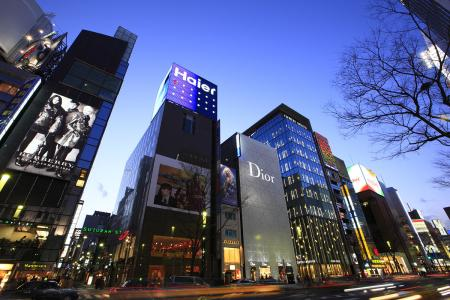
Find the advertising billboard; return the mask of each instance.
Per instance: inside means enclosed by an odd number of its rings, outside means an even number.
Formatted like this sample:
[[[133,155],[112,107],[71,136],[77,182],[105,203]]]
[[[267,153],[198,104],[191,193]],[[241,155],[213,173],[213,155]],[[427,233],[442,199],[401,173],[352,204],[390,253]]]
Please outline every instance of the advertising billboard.
[[[236,174],[236,170],[221,164],[220,167],[220,197],[221,203],[234,206],[238,206],[237,193]]]
[[[90,130],[95,120],[98,109],[58,94],[53,93],[49,98],[29,130],[10,162],[8,167],[16,170],[48,176],[66,179],[75,165],[78,156],[86,141]]]
[[[314,132],[323,159],[326,166],[333,169],[337,170],[336,161],[333,154],[330,146],[327,139],[323,136],[316,132]]]
[[[370,190],[382,196],[384,196],[382,189],[378,181],[375,173],[369,169],[359,164],[357,164],[348,168],[348,172],[354,188],[356,193],[365,191]]]
[[[217,85],[214,84],[192,72],[174,63],[165,78],[159,89],[153,115],[155,115],[164,101],[169,100],[202,115],[214,120],[217,120]]]
[[[175,210],[195,212],[201,212],[209,209],[210,185],[210,174],[209,170],[173,159],[168,158],[163,156],[157,155],[155,159],[151,186],[147,205],[162,208],[169,208]]]
[[[428,227],[426,225],[425,221],[422,219],[412,219],[412,222],[415,229],[417,233],[429,233]]]

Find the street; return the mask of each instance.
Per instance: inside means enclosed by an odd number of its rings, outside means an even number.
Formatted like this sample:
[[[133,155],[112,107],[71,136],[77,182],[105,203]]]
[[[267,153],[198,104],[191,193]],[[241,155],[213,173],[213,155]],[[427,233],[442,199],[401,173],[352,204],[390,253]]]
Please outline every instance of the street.
[[[299,285],[260,285],[219,287],[188,289],[166,289],[114,291],[110,289],[96,290],[91,288],[78,290],[79,299],[186,299],[191,300],[236,299],[302,299],[306,300],[323,299],[367,299],[378,300],[401,299],[409,300],[422,299],[450,299],[450,277],[436,277],[420,278],[416,276],[404,276],[389,280],[379,281],[343,282],[332,281],[326,284],[307,287]],[[21,297],[12,297],[2,296],[1,299],[29,299]]]
[[[450,277],[420,278],[412,276],[411,278],[397,278],[391,281],[370,282],[361,282],[357,284],[353,282],[346,283],[338,282],[331,282],[325,285],[316,286],[304,288],[298,285],[287,285],[283,286],[273,285],[263,285],[236,287],[218,287],[202,289],[180,290],[166,290],[162,289],[158,290],[148,291],[119,292],[115,293],[107,291],[83,290],[80,291],[80,299],[155,299],[159,298],[174,299],[178,298],[203,300],[212,299],[303,299],[307,300],[320,299],[371,299],[375,300],[404,299],[412,300],[417,299],[450,299]]]

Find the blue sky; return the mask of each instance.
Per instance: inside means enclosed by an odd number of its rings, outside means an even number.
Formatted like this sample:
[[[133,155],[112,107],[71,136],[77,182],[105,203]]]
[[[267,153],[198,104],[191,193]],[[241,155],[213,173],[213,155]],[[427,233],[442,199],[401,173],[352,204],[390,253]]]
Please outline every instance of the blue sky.
[[[54,23],[60,32],[68,32],[69,45],[82,28],[113,36],[118,24],[139,35],[131,58],[130,66],[98,153],[83,196],[85,203],[80,223],[86,213],[91,214],[94,210],[113,211],[125,162],[150,122],[157,90],[171,63],[175,62],[218,85],[218,104],[222,141],[237,131],[243,131],[280,103],[285,103],[310,119],[314,129],[328,138],[334,154],[345,160],[347,164],[361,163],[373,170],[387,185],[397,188],[404,202],[423,211],[426,217],[436,216],[450,225],[442,207],[450,205],[449,191],[434,188],[431,179],[436,172],[432,163],[439,149],[437,145],[426,146],[423,151],[392,160],[374,160],[376,147],[363,134],[344,139],[336,121],[323,111],[327,102],[341,100],[340,92],[332,85],[342,51],[354,41],[368,33],[372,25],[366,1],[352,0],[302,1],[177,1],[112,0],[72,1],[38,0],[44,11],[55,13]]]

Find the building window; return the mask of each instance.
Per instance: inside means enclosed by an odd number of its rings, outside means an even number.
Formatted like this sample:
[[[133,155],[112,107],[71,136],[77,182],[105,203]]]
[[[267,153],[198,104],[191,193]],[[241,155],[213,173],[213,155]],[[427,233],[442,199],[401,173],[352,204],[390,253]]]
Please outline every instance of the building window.
[[[186,133],[194,135],[195,125],[195,119],[192,115],[186,114],[184,115],[183,126],[183,131]]]
[[[97,96],[107,101],[114,102],[121,85],[122,80],[104,71],[79,61],[75,61],[68,73],[63,80],[63,83],[67,85],[92,95]]]
[[[226,220],[236,220],[236,214],[233,212],[225,212],[225,216]]]
[[[12,96],[16,95],[19,89],[18,87],[12,85],[5,82],[0,82],[0,92],[6,93]]]
[[[230,229],[226,229],[225,232],[225,236],[228,238],[232,238],[236,239],[237,237],[237,231],[235,230]]]
[[[240,264],[240,255],[239,248],[234,248],[224,247],[224,263],[227,264]]]

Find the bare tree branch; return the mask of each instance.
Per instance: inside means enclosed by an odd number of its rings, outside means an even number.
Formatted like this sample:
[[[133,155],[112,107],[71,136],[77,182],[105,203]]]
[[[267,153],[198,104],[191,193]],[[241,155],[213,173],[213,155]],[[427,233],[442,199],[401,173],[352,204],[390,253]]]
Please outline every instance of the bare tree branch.
[[[449,45],[443,50],[439,50],[429,29],[396,0],[377,1],[372,9],[385,26],[388,19],[396,18],[394,25],[373,30],[368,38],[355,42],[353,46],[345,51],[342,57],[340,70],[335,81],[336,86],[341,89],[344,99],[343,103],[330,103],[326,109],[336,117],[348,137],[362,131],[368,132],[371,140],[380,145],[379,154],[390,158],[419,150],[429,142],[437,142],[444,146],[450,146],[449,121],[442,118],[450,113],[449,107],[443,104],[450,93],[443,73],[448,67],[448,53]],[[428,38],[436,52],[435,58],[439,61],[431,68],[426,63],[421,55],[427,46],[422,36]]]

